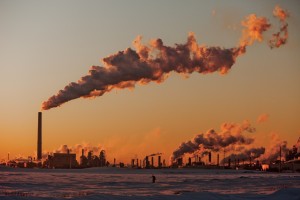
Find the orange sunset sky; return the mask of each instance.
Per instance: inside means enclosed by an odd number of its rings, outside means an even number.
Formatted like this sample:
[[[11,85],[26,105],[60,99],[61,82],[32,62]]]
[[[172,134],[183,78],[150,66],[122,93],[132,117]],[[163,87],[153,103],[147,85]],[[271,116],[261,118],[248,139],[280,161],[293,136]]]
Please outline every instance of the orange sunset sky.
[[[254,41],[252,45],[247,47],[245,54],[238,56],[235,63],[226,74],[214,73],[194,73],[186,75],[170,72],[166,80],[161,83],[151,82],[145,85],[137,84],[134,89],[115,89],[97,98],[79,98],[65,103],[58,107],[43,111],[43,152],[51,152],[63,145],[73,146],[79,144],[98,147],[105,149],[110,163],[115,158],[126,163],[136,157],[142,159],[145,155],[161,152],[164,159],[168,160],[173,151],[183,142],[192,139],[196,134],[203,133],[212,128],[218,131],[223,122],[240,123],[247,119],[257,131],[253,133],[244,133],[256,140],[251,146],[257,147],[264,146],[267,150],[275,136],[282,140],[287,140],[289,148],[296,143],[300,135],[300,77],[300,2],[296,0],[286,1],[271,0],[263,1],[258,0],[248,1],[229,0],[199,1],[194,0],[138,1],[133,0],[125,1],[118,0],[108,1],[19,1],[1,0],[0,5],[0,87],[1,91],[0,120],[0,160],[6,160],[8,152],[12,158],[19,157],[35,156],[37,137],[37,114],[41,109],[41,104],[71,82],[76,82],[87,73],[92,65],[103,66],[102,59],[130,47],[134,49],[132,42],[139,35],[143,36],[142,43],[147,45],[151,39],[161,38],[165,45],[174,47],[175,43],[186,43],[189,32],[193,32],[200,46],[230,48],[239,46],[244,26],[240,23],[250,14],[266,17],[272,26],[263,35],[262,41]],[[273,10],[276,4],[288,12],[288,42],[278,48],[269,48],[268,41],[280,27],[280,21],[273,16]]]

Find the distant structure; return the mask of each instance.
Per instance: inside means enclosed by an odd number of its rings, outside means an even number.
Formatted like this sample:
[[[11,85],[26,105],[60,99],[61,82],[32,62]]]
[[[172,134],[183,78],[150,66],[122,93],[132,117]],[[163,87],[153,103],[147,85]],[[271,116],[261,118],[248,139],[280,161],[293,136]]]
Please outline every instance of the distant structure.
[[[37,145],[37,160],[41,160],[42,158],[42,112],[38,112],[38,130]]]
[[[294,160],[299,158],[300,156],[300,152],[298,152],[298,150],[295,144],[292,149],[290,149],[286,155],[286,161]]]
[[[144,168],[148,168],[147,169],[151,168],[160,168],[162,167],[161,158],[162,153],[155,153],[148,155],[144,158],[143,163]],[[158,165],[155,167],[154,164],[154,157],[157,156],[158,156]],[[151,162],[150,164],[149,157],[151,157]]]
[[[44,164],[49,168],[65,168],[63,169],[72,168],[77,168],[78,166],[78,164],[76,158],[76,154],[71,154],[68,150],[68,153],[54,153],[53,156],[49,155],[48,154],[48,159],[46,160]]]
[[[109,163],[106,159],[106,155],[105,150],[101,150],[99,156],[93,155],[93,151],[90,151],[89,150],[87,158],[84,154],[84,149],[82,149],[82,155],[80,157],[80,168],[95,167],[101,167],[108,166],[109,164]]]

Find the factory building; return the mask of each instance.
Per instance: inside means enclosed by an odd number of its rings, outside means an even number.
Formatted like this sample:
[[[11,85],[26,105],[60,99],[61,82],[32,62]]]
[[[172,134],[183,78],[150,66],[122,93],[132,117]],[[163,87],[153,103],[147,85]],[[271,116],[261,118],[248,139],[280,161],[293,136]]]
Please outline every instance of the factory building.
[[[76,158],[76,154],[74,154],[67,152],[69,153],[54,153],[52,157],[52,155],[48,155],[48,159],[44,162],[45,167],[52,168],[77,168],[78,166],[78,164]]]

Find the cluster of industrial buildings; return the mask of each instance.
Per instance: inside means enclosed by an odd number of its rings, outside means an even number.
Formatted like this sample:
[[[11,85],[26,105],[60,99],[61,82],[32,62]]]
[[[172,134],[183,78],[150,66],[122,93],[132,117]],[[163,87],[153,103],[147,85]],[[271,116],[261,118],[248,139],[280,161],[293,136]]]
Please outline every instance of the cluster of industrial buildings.
[[[49,154],[46,158],[42,158],[42,113],[38,112],[38,128],[37,151],[37,158],[28,157],[27,159],[22,158],[10,160],[8,154],[8,161],[0,164],[12,167],[29,168],[52,168],[50,169],[59,168],[77,168],[100,167],[119,167],[142,168],[149,169],[172,168],[184,168],[223,169],[247,169],[256,170],[285,171],[296,171],[300,172],[300,150],[295,146],[285,155],[285,161],[282,161],[281,156],[281,150],[280,153],[280,159],[270,163],[267,165],[261,164],[258,160],[254,160],[250,155],[248,160],[242,159],[236,159],[232,160],[228,158],[225,163],[225,155],[222,163],[220,163],[220,157],[218,153],[216,156],[217,163],[212,163],[212,153],[208,152],[208,160],[205,162],[201,160],[201,157],[196,155],[192,157],[188,157],[186,162],[183,161],[183,157],[178,158],[167,167],[166,161],[161,159],[162,153],[156,153],[148,155],[143,159],[131,159],[131,163],[126,165],[123,162],[117,163],[115,158],[112,164],[108,162],[106,156],[106,152],[102,149],[98,155],[93,155],[93,151],[88,151],[86,156],[83,148],[79,160],[76,159],[76,154],[69,151],[62,153],[55,153]],[[300,144],[300,137],[299,139],[297,144]]]

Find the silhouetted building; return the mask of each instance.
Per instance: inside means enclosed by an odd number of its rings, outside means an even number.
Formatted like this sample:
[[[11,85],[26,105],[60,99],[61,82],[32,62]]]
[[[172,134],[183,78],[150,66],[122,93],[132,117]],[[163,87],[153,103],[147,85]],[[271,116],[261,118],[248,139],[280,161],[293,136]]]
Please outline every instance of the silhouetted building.
[[[178,166],[182,166],[183,164],[183,159],[182,158],[178,158],[177,160],[177,164]]]
[[[76,160],[76,154],[64,153],[54,153],[53,156],[49,155],[47,161],[46,161],[48,165],[49,168],[74,168],[78,167],[78,164]]]
[[[188,161],[188,166],[192,166],[191,158],[189,156]]]
[[[300,155],[299,155],[300,151],[299,154],[297,151],[297,147],[294,145],[292,149],[290,149],[286,155],[286,161],[297,159],[299,158],[297,157],[300,157]]]
[[[84,154],[84,149],[82,149],[82,154],[80,158],[80,166],[84,168],[88,166],[88,160],[86,156]]]
[[[106,166],[106,154],[104,150],[101,150],[100,152],[99,159],[99,163],[100,161],[99,166],[102,167]]]

